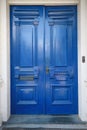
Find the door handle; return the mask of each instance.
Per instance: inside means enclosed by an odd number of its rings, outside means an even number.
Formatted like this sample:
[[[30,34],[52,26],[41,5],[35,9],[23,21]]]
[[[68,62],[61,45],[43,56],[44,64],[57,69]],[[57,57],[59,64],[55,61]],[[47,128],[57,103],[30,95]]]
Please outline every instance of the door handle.
[[[46,72],[48,75],[49,71],[49,67],[46,67]]]

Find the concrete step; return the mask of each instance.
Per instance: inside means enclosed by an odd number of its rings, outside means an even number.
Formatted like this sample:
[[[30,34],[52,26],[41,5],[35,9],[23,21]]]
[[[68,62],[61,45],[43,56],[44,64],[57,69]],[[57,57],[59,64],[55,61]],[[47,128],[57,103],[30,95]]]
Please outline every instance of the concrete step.
[[[87,122],[82,122],[78,116],[76,115],[63,116],[43,115],[19,115],[21,116],[17,115],[12,115],[14,116],[11,116],[9,120],[3,124],[2,129],[3,130],[87,130]]]
[[[43,126],[43,128],[39,126],[38,128],[37,125],[34,129],[34,127],[30,128],[26,128],[25,126],[25,128],[21,126],[22,127],[3,127],[2,130],[87,130],[87,126],[78,125],[80,126],[72,125],[65,125],[67,126],[63,125],[59,126],[60,125],[56,126],[56,127],[51,125],[50,128],[46,128],[48,127],[44,128]],[[29,125],[28,127],[30,127]]]

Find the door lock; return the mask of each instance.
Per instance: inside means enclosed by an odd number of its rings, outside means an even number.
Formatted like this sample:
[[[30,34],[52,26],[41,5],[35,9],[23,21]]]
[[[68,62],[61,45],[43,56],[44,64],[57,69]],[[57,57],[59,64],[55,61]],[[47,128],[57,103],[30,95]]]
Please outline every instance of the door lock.
[[[49,71],[49,67],[46,67],[46,72],[48,75]]]

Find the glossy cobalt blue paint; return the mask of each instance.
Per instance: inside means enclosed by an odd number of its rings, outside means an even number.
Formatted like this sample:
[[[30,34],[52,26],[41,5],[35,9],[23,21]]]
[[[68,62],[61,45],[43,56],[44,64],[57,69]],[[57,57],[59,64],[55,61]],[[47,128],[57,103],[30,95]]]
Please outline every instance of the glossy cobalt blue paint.
[[[53,7],[37,6],[10,6],[10,13],[11,21],[10,25],[11,31],[10,35],[11,39],[11,113],[14,114],[78,114],[78,87],[77,80],[78,82],[77,75],[77,10],[76,6],[57,6]]]

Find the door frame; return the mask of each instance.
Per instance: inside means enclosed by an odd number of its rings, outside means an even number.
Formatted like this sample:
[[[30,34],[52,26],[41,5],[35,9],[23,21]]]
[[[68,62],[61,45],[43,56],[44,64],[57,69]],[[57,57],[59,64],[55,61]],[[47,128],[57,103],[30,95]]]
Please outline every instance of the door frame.
[[[77,19],[78,26],[77,24],[78,28],[77,32],[78,38],[77,36],[78,42],[77,41],[78,47],[78,51],[77,49],[78,55],[78,104],[79,108],[78,113],[79,117],[83,120],[87,120],[87,111],[84,107],[86,103],[86,100],[84,100],[84,95],[86,84],[85,85],[86,74],[83,73],[86,71],[86,64],[82,64],[81,57],[84,55],[86,55],[86,52],[84,52],[84,50],[86,51],[85,47],[85,42],[87,42],[83,39],[85,39],[85,22],[84,22],[86,18],[85,17],[85,10],[87,9],[84,9],[85,4],[85,0],[80,1],[81,0],[64,0],[66,1],[60,0],[56,1],[52,0],[45,1],[41,0],[42,1],[38,0],[37,1],[32,0],[32,2],[29,0],[24,0],[26,1],[20,0],[9,0],[7,1],[3,0],[1,9],[3,14],[1,23],[2,22],[1,32],[2,36],[0,42],[5,44],[1,45],[3,50],[1,59],[2,65],[2,69],[1,73],[2,73],[2,77],[4,81],[2,86],[1,95],[1,106],[3,121],[7,121],[7,120],[11,114],[10,113],[10,23],[10,18],[9,11],[10,13],[9,6],[12,5],[43,5],[48,6],[53,5],[51,6],[60,5],[77,5],[77,13],[78,21]],[[4,101],[3,99],[3,95],[5,96]],[[2,37],[4,31],[5,35],[3,36]],[[6,11],[3,11],[3,7],[4,9]],[[3,17],[3,16],[5,16],[4,20]],[[3,38],[4,38],[4,42],[3,43]],[[3,26],[4,28],[3,30],[2,28]],[[5,71],[3,72],[2,72],[3,70]],[[4,26],[5,23],[5,28]],[[83,1],[83,3],[81,2]]]
[[[31,109],[30,110],[31,105],[30,103],[30,108],[27,104],[25,107],[26,109],[26,113],[22,107],[24,106],[22,104],[18,105],[15,99],[17,93],[15,89],[16,83],[16,81],[14,77],[15,73],[17,70],[15,67],[15,71],[14,73],[15,62],[17,65],[15,66],[19,66],[22,67],[18,61],[18,60],[16,61],[15,57],[14,59],[15,53],[15,48],[16,50],[18,45],[16,46],[12,45],[15,43],[13,36],[14,38],[15,33],[13,28],[17,27],[12,23],[17,19],[12,18],[15,16],[14,11],[15,7],[18,7],[15,9],[19,10],[21,9],[20,5],[16,6],[17,5],[11,6],[10,11],[10,29],[11,33],[10,40],[10,52],[11,56],[10,60],[11,64],[11,98],[11,114],[24,114],[24,113],[28,114],[33,112],[34,115],[37,110],[37,112],[38,116],[40,114],[58,114],[58,113],[62,115],[63,114],[67,114],[67,115],[72,113],[73,114],[78,114],[78,81],[78,75],[77,77],[78,71],[77,63],[78,59],[77,61],[77,9],[75,4],[75,6],[72,6],[72,5],[68,7],[67,4],[64,8],[64,6],[28,6],[31,10],[31,7],[40,11],[41,11],[40,14],[41,15],[43,9],[43,18],[44,22],[40,22],[42,19],[39,22],[44,24],[45,22],[46,24],[43,30],[43,26],[44,26],[43,24],[41,30],[48,32],[46,31],[50,30],[46,28],[50,28],[50,26],[51,25],[47,24],[48,22],[48,17],[47,19],[48,14],[48,10],[50,10],[52,11],[53,9],[58,10],[56,9],[63,10],[61,9],[65,10],[68,9],[74,11],[73,14],[74,14],[72,23],[73,22],[72,26],[75,30],[74,30],[70,33],[73,33],[73,31],[76,35],[73,35],[72,37],[74,45],[72,47],[72,49],[70,48],[72,51],[72,53],[75,53],[75,58],[70,59],[73,60],[72,65],[71,64],[71,62],[67,61],[68,62],[67,65],[64,65],[64,68],[66,67],[65,66],[69,67],[70,65],[73,66],[75,68],[75,72],[73,73],[76,73],[74,76],[74,81],[70,84],[74,84],[73,87],[76,87],[71,90],[70,85],[69,86],[69,88],[65,87],[70,91],[71,94],[71,91],[76,93],[75,94],[73,93],[74,99],[73,98],[71,99],[72,105],[68,103],[64,104],[63,103],[61,99],[61,104],[56,102],[55,105],[51,104],[52,102],[49,97],[52,93],[50,92],[52,91],[50,87],[49,86],[52,85],[52,89],[54,88],[55,84],[54,79],[53,82],[47,74],[43,72],[46,69],[44,68],[40,70],[42,70],[41,73],[43,73],[44,79],[46,76],[46,79],[43,80],[43,85],[41,86],[45,85],[43,89],[43,86],[42,89],[44,92],[43,96],[46,96],[45,99],[42,98],[43,103],[45,100],[45,102],[44,106],[42,102],[42,105],[40,101],[41,98],[38,99],[39,103],[38,105],[32,106],[32,109],[36,108],[36,110],[34,113]],[[48,63],[44,64],[45,61],[50,50],[47,50],[45,44],[44,43],[44,42],[49,43],[47,40],[49,36],[48,37],[44,34],[44,35],[42,38],[46,37],[45,38],[45,40],[43,39],[42,40],[43,45],[43,49],[41,55],[43,55],[44,62],[41,60],[43,62],[43,66],[41,67],[45,67],[47,66],[52,67],[52,62],[51,65]],[[37,107],[40,108],[38,107],[42,108],[42,112],[40,111],[38,111]],[[71,109],[69,110],[62,110],[65,108],[65,109],[69,107]],[[50,83],[49,84],[48,87],[46,87],[47,85],[46,81]],[[22,7],[27,9],[27,6],[26,8],[24,4]],[[59,65],[57,69],[54,69],[58,71],[58,68],[62,65]],[[49,61],[50,63],[50,56],[48,56]],[[17,84],[19,84],[20,80],[16,80],[18,81]],[[55,28],[56,24],[54,24],[53,28]],[[41,89],[38,89],[38,91],[42,92],[41,91]],[[21,75],[21,73],[19,70],[19,75]],[[68,85],[69,83],[66,83],[66,87]],[[61,71],[65,71],[67,69],[65,69],[63,70]],[[18,89],[19,92],[22,89]],[[76,97],[76,101],[74,101],[75,97]],[[36,86],[36,90],[37,92],[37,87]],[[58,83],[56,82],[56,84],[60,84]],[[18,109],[20,106],[20,110]],[[39,78],[38,81],[40,82]],[[64,105],[64,108],[63,107],[62,105]],[[39,26],[40,25],[36,26],[39,27]],[[75,46],[76,48],[74,48],[74,46]],[[74,109],[71,108],[74,107]],[[23,22],[22,24],[24,25]],[[71,51],[67,52],[68,53]],[[38,86],[39,88],[39,83]],[[70,97],[69,100],[70,102]],[[48,46],[50,46],[49,44]],[[46,49],[47,51],[46,53]],[[48,76],[49,78],[47,78]],[[52,83],[50,82],[52,81]],[[56,90],[55,88],[54,90]],[[50,95],[48,96],[46,95]],[[46,29],[48,30],[45,30]],[[21,54],[22,56],[22,53]],[[21,57],[20,58],[21,60]],[[38,63],[39,65],[39,62]],[[48,64],[50,65],[47,65]],[[44,108],[46,109],[43,109]],[[58,111],[55,111],[56,110]]]

